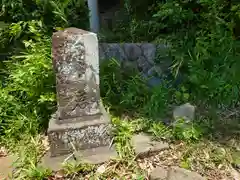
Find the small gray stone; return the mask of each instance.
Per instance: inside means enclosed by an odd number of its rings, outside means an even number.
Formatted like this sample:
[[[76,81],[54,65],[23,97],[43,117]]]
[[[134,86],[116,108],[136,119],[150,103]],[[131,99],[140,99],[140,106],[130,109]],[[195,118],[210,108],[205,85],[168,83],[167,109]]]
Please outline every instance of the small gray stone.
[[[198,174],[198,173],[187,170],[182,168],[177,167],[173,167],[169,169],[168,176],[167,180],[205,180],[205,178]]]
[[[181,105],[175,108],[173,112],[173,116],[175,120],[179,119],[180,118],[184,118],[186,120],[194,120],[195,112],[195,106],[191,105],[190,103],[186,103],[186,104]]]
[[[105,55],[105,51],[106,43],[103,43],[99,44],[99,58],[100,62],[101,60],[105,60],[106,59]]]
[[[148,78],[147,82],[148,86],[153,87],[159,86],[162,82],[162,79],[158,77],[151,77],[149,78]]]
[[[154,60],[156,55],[156,45],[154,44],[149,43],[145,43],[144,45],[143,43],[141,47],[144,54],[144,55],[149,63],[154,64]]]
[[[150,136],[147,135],[142,133],[143,134],[140,134],[133,136],[132,141],[133,146],[135,149],[136,154],[140,155],[138,156],[143,156],[147,153],[152,152],[157,152],[169,148],[169,145],[167,143],[159,141],[152,141]]]
[[[137,59],[137,60],[139,71],[144,73],[148,72],[151,67],[151,66],[148,62],[145,57],[141,56]]]
[[[137,60],[137,58],[141,56],[142,52],[140,47],[133,43],[127,43],[123,45],[124,50],[127,57],[127,60],[133,61]]]
[[[150,177],[151,180],[166,180],[167,179],[168,171],[162,167],[158,167],[156,168],[151,172]]]
[[[105,48],[105,52],[106,58],[110,59],[112,58],[116,58],[118,60],[126,60],[127,58],[124,52],[122,46],[121,48],[120,44],[116,43],[109,43],[107,48]]]
[[[153,66],[153,67],[149,69],[148,74],[150,76],[155,76],[156,75],[161,76],[163,72],[160,66]]]

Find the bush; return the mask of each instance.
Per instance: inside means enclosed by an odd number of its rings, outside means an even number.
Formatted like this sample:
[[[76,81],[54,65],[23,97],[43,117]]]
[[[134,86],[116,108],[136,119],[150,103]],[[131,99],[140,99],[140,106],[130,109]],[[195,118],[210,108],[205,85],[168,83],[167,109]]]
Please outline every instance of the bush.
[[[33,40],[24,41],[26,51],[20,55],[12,56],[10,61],[6,62],[6,66],[4,88],[1,88],[0,93],[0,98],[1,110],[0,115],[1,131],[1,141],[5,142],[9,145],[11,145],[11,140],[16,142],[28,135],[33,136],[35,135],[46,127],[51,114],[53,112],[55,105],[55,92],[54,79],[51,62],[51,43],[50,38],[41,34],[35,34],[35,41]],[[42,39],[38,39],[39,35]]]
[[[240,6],[237,2],[237,0],[230,1],[224,0],[175,0],[166,1],[160,0],[142,1],[142,0],[137,3],[133,0],[125,0],[125,13],[127,13],[129,18],[128,21],[124,21],[123,23],[118,23],[116,27],[112,30],[119,36],[120,40],[125,41],[123,40],[132,41],[154,41],[160,37],[163,38],[168,35],[172,36],[180,32],[195,32],[208,27],[212,27],[216,25],[220,25],[219,22],[223,23],[230,23],[229,27],[233,33],[234,30],[236,38],[237,36],[238,38],[237,31],[239,27],[239,18],[240,20],[239,11]],[[129,34],[124,33],[128,29]]]
[[[168,42],[171,48],[169,56],[172,57],[173,63],[171,68],[172,73],[175,77],[182,76],[182,86],[186,88],[191,94],[189,100],[204,102],[216,106],[222,105],[230,107],[235,106],[239,103],[239,74],[237,70],[239,66],[238,62],[240,50],[239,42],[235,40],[238,36],[235,31],[239,26],[239,4],[234,1],[218,0],[193,0],[189,1],[181,0],[172,0],[170,1],[155,1],[150,4],[156,5],[154,7],[145,3],[141,6],[140,2],[137,7],[132,1],[126,1],[126,8],[130,18],[130,23],[120,24],[113,30],[118,36],[120,41],[132,41],[137,42],[141,41]],[[146,16],[141,18],[138,14],[141,8],[149,12],[150,16]],[[129,34],[124,33],[128,30]]]
[[[184,77],[183,85],[192,92],[191,93],[195,100],[201,100],[201,102],[207,102],[215,106],[219,105],[234,106],[239,102],[239,92],[238,94],[240,80],[237,78],[239,75],[237,69],[239,65],[238,61],[240,53],[239,48],[239,42],[233,39],[229,23],[220,19],[215,18],[215,23],[210,26],[210,22],[204,25],[201,29],[192,33],[181,33],[182,38],[171,38],[172,44],[171,54],[174,60],[172,70],[176,77],[180,72]]]
[[[88,8],[87,8],[84,0],[52,0],[48,1],[32,0],[4,0],[1,2],[2,12],[0,18],[0,20],[9,23],[16,23],[20,21],[24,21],[41,20],[46,27],[50,30],[52,30],[52,28],[74,26],[79,28],[88,29]]]
[[[167,84],[161,84],[153,89],[147,85],[147,79],[141,76],[141,74],[130,69],[123,68],[115,59],[106,61],[102,64],[100,69],[101,91],[101,95],[105,104],[109,107],[112,113],[119,116],[123,115],[125,112],[125,115],[132,115],[144,117],[153,119],[157,119],[161,118],[165,115],[168,105],[168,99],[169,101],[172,93],[169,89]]]
[[[33,20],[34,21],[20,21],[16,23],[12,23],[6,27],[0,30],[0,34],[1,38],[0,43],[0,51],[1,55],[0,58],[2,66],[3,68],[4,66],[3,60],[7,60],[9,56],[15,55],[24,50],[25,48],[23,41],[26,40],[40,41],[42,37],[42,35],[47,34],[47,31],[41,21],[37,21]]]
[[[146,85],[145,79],[141,77],[139,73],[132,70],[127,70],[122,68],[118,61],[114,60],[107,60],[101,65],[100,72],[101,84],[100,82],[101,88],[101,95],[106,105],[110,107],[112,111],[118,112],[118,116],[119,115],[124,112],[139,111],[143,105],[146,101],[146,97],[147,97],[150,90]]]
[[[47,36],[51,36],[56,29],[63,28],[71,26],[88,30],[89,26],[88,13],[88,9],[86,5],[84,0],[54,0],[50,1],[28,0],[4,0],[0,2],[1,8],[0,20],[10,25],[9,26],[0,30],[1,39],[0,50],[0,69],[5,68],[1,61],[6,59],[10,56],[22,51],[24,47],[21,41],[26,40],[35,39],[36,30]],[[36,27],[35,29],[31,29],[32,27]]]

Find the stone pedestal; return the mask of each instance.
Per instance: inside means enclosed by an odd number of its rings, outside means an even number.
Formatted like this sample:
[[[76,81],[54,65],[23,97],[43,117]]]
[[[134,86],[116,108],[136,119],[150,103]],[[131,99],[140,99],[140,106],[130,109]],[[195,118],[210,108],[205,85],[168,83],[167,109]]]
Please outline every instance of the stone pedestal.
[[[78,29],[74,28],[68,28],[68,29],[54,33],[52,39],[52,44],[53,66],[56,74],[57,106],[58,108],[49,123],[48,135],[50,143],[50,153],[51,157],[68,154],[77,151],[81,151],[87,153],[88,149],[98,155],[97,149],[105,148],[104,152],[101,151],[99,155],[102,153],[106,154],[109,149],[109,155],[112,155],[112,151],[108,148],[111,142],[109,117],[100,101],[99,78],[99,65],[98,42],[96,34]]]

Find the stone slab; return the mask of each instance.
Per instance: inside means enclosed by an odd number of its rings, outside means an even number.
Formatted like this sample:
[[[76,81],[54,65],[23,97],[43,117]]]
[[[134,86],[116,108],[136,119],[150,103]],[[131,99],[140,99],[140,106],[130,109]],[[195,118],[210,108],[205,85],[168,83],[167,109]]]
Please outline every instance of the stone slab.
[[[168,170],[163,168],[164,167],[157,167],[154,169],[153,170],[150,175],[150,179],[153,180],[166,180],[168,175]]]
[[[46,168],[48,168],[54,171],[62,170],[61,169],[64,162],[78,161],[84,163],[97,164],[101,164],[112,159],[117,157],[117,152],[116,152],[114,147],[111,147],[111,148],[104,146],[106,147],[101,147],[95,148],[79,151],[78,151],[73,155],[77,158],[75,160],[72,155],[70,158],[70,154],[66,155],[59,156],[55,157],[51,157],[51,153],[49,152],[48,151],[42,159],[42,160],[40,164],[41,165]]]
[[[190,171],[182,168],[176,167],[172,167],[169,169],[168,176],[167,180],[207,180],[199,174],[195,172]]]
[[[102,118],[89,121],[77,121],[74,123],[70,123],[58,124],[56,123],[56,119],[52,119],[49,126],[48,132],[48,136],[50,143],[50,147],[52,155],[52,156],[56,156],[61,155],[72,153],[75,149],[78,150],[93,148],[99,147],[102,146],[109,146],[111,142],[112,138],[110,136],[110,125],[111,124],[107,123],[106,118],[102,117]]]
[[[148,154],[148,153],[152,153],[161,151],[169,148],[169,147],[168,143],[163,142],[159,141],[153,141],[151,137],[152,136],[150,136],[146,134],[140,133],[142,134],[135,135],[133,136],[132,141],[133,146],[137,155],[140,156],[144,156]]]
[[[195,172],[192,172],[192,171],[177,167],[171,167],[167,169],[165,169],[162,167],[157,167],[151,172],[150,176],[150,180],[204,180],[206,179],[199,174]]]

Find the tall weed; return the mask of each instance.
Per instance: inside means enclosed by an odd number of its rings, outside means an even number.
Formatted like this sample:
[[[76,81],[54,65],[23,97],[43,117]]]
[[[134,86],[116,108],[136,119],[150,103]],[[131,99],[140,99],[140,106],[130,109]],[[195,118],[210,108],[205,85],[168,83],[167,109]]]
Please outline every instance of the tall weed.
[[[40,39],[24,41],[26,51],[20,55],[12,56],[11,60],[5,63],[6,67],[5,74],[4,87],[0,89],[1,94],[0,98],[1,106],[0,118],[2,127],[1,132],[2,136],[1,141],[6,142],[21,140],[26,135],[35,135],[40,131],[46,128],[49,117],[54,108],[55,102],[55,90],[54,79],[51,62],[51,43],[50,38],[43,35],[42,34]]]
[[[124,112],[137,112],[143,105],[146,101],[146,97],[148,96],[149,89],[146,85],[144,78],[141,78],[140,74],[131,70],[123,69],[119,63],[119,62],[113,59],[113,60],[103,62],[101,66],[100,73],[101,81],[100,86],[101,84],[101,95],[106,105],[116,112],[120,114]]]
[[[81,28],[88,29],[88,9],[85,3],[85,1],[81,0],[52,0],[48,1],[44,0],[45,1],[35,0],[3,0],[0,4],[2,8],[0,16],[0,20],[9,23],[16,23],[20,21],[24,21],[41,20],[46,27],[48,27],[48,30],[52,31],[53,28],[60,27],[64,27],[73,26]]]
[[[140,115],[145,117],[158,118],[164,114],[167,109],[167,102],[170,98],[171,91],[169,91],[166,84],[162,84],[155,88],[152,88],[147,85],[147,79],[141,76],[140,72],[135,72],[131,69],[124,68],[120,65],[118,61],[114,60],[110,60],[104,62],[101,66],[100,76],[101,80],[101,95],[105,104],[110,107],[113,113],[118,113],[115,115],[120,115],[125,112],[128,115]]]

